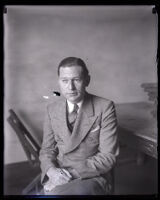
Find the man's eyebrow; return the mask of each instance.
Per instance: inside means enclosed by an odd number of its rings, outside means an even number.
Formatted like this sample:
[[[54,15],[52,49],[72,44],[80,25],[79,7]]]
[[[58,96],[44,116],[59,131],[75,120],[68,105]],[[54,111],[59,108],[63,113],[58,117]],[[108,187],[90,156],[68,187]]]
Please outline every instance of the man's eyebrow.
[[[79,78],[79,79],[83,77],[80,76],[77,76],[73,77],[69,78],[71,77],[60,77],[60,79],[74,79]]]

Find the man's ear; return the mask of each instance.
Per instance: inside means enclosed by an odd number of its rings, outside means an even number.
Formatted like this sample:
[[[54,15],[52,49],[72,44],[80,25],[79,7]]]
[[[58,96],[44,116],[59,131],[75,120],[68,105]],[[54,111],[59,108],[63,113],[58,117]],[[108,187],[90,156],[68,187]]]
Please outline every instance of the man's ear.
[[[90,76],[89,74],[86,78],[86,86],[87,88],[90,82]]]

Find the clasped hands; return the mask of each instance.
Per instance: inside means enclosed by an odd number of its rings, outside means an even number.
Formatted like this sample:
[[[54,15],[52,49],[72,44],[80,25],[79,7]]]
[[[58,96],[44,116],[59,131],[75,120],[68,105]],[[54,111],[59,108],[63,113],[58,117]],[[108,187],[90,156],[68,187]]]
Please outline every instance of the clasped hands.
[[[63,168],[55,168],[51,167],[47,172],[47,175],[49,179],[44,186],[45,191],[50,191],[55,187],[58,185],[61,185],[69,182],[72,178],[71,174],[65,169]]]

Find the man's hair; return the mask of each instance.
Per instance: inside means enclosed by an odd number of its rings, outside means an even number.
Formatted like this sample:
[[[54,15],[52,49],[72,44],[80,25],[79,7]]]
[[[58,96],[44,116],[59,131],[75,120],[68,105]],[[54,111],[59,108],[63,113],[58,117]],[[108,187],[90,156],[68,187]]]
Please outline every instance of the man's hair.
[[[81,58],[73,57],[68,57],[64,59],[60,62],[60,63],[58,67],[58,77],[60,74],[60,68],[70,67],[74,66],[78,66],[82,67],[84,77],[87,77],[89,74],[89,72],[85,63]]]

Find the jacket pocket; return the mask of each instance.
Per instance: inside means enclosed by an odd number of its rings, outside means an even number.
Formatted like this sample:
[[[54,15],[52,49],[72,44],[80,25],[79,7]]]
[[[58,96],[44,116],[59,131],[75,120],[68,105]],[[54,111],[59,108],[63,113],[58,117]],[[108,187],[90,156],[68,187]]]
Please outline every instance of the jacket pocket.
[[[100,129],[99,129],[95,131],[90,131],[88,134],[87,139],[86,137],[86,142],[88,142],[89,144],[89,142],[93,144],[94,142],[94,144],[98,144],[99,142]]]
[[[91,132],[91,133],[99,130],[100,129],[100,125],[95,126],[97,127],[92,128],[90,132]]]

